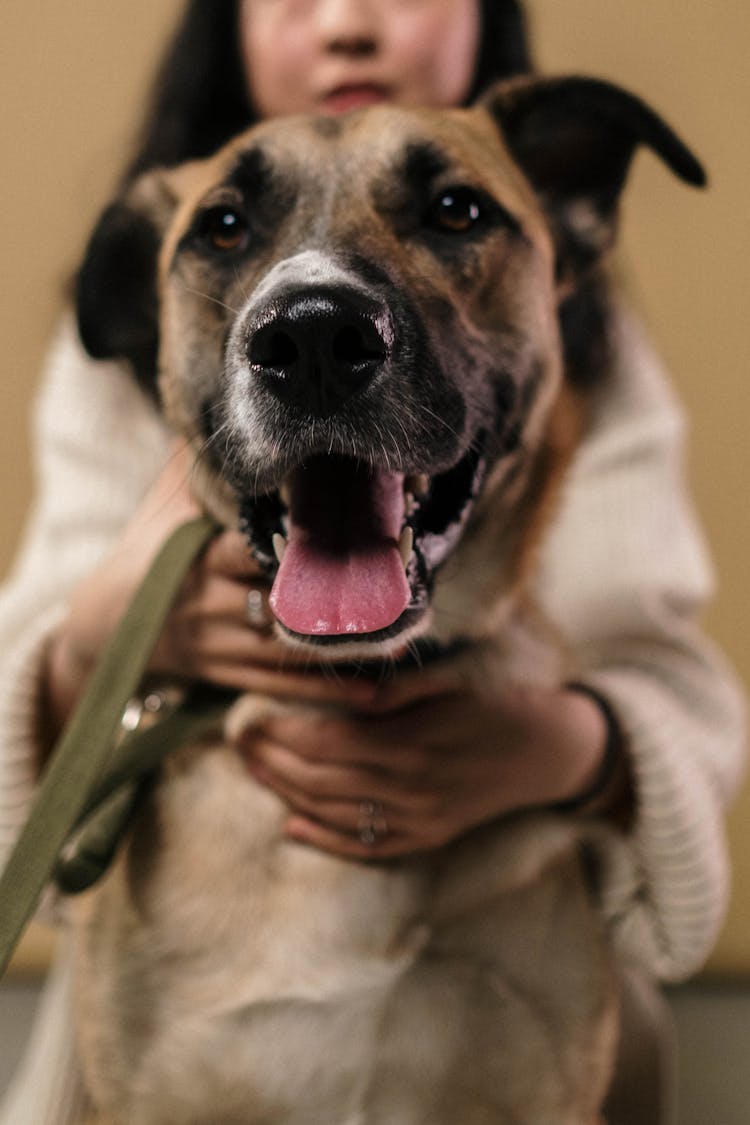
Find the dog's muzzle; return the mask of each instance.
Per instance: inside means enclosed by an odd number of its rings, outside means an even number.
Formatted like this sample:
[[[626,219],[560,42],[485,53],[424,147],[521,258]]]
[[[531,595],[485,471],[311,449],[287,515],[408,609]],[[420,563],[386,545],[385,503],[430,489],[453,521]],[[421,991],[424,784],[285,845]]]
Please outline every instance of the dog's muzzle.
[[[242,523],[254,553],[273,582],[269,606],[284,632],[302,641],[349,648],[352,642],[393,650],[424,627],[434,574],[457,540],[477,495],[484,470],[484,434],[476,433],[471,441],[461,438],[463,399],[448,386],[409,302],[383,278],[362,277],[313,251],[279,262],[256,288],[230,338],[227,406],[217,425],[225,424],[228,455],[223,468],[238,491]]]

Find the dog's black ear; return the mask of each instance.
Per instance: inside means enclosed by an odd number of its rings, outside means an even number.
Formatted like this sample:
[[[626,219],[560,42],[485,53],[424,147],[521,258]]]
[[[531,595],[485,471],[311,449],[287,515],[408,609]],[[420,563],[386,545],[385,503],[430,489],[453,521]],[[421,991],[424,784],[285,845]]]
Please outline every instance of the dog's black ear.
[[[102,214],[89,240],[77,278],[75,296],[79,335],[86,350],[94,359],[123,359],[130,363],[139,382],[150,394],[156,394],[157,357],[159,344],[157,274],[159,252],[163,234],[178,200],[162,173],[150,173],[138,180],[123,197],[109,205]]]
[[[648,147],[661,157],[676,175],[693,186],[703,186],[707,180],[701,164],[658,114],[637,97],[606,81],[584,78],[539,79],[531,77],[498,84],[481,101],[499,123],[506,144],[538,194],[551,221],[558,245],[559,271],[562,279],[579,276],[597,261],[614,239],[619,199],[634,152],[640,144]]]

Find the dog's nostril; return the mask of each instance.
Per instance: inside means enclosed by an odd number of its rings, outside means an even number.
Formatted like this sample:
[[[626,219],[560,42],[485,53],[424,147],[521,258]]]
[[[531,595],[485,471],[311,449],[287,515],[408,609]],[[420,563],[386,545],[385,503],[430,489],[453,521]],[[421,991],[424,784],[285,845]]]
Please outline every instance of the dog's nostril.
[[[289,333],[270,327],[258,331],[251,339],[249,349],[249,359],[253,365],[263,368],[273,368],[282,369],[290,367],[296,363],[300,357],[299,349],[294,339]]]
[[[332,342],[332,355],[335,362],[345,366],[356,367],[364,363],[383,362],[386,358],[386,350],[383,340],[373,327],[369,332],[358,325],[345,325],[336,333]]]

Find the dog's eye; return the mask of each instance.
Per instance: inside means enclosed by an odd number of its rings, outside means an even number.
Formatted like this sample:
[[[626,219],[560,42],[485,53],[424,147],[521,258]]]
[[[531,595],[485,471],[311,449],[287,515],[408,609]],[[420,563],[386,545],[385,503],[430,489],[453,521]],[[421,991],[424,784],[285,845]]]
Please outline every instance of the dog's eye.
[[[431,205],[427,215],[427,223],[434,228],[449,233],[463,234],[469,231],[481,220],[483,212],[482,205],[477,193],[470,188],[458,187],[441,192]]]
[[[226,205],[212,208],[205,213],[201,225],[201,234],[205,241],[212,249],[222,252],[230,252],[242,249],[247,245],[248,235],[248,225],[247,220],[240,210]]]

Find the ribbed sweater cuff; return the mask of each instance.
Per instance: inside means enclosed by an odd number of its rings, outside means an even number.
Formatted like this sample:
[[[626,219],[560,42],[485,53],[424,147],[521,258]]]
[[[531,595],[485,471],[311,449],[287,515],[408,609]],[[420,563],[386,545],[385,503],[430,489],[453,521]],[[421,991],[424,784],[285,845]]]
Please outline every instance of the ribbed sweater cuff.
[[[694,739],[689,717],[669,698],[666,687],[643,671],[618,668],[586,676],[586,680],[608,699],[620,723],[630,755],[635,788],[636,806],[633,825],[622,846],[609,849],[605,858],[607,868],[603,883],[604,909],[620,952],[643,963],[663,980],[681,980],[697,970],[709,955],[727,906],[729,882],[723,823],[719,818],[724,802],[711,788],[716,784],[708,768],[702,770],[698,754],[685,752],[687,740]]]
[[[28,815],[38,780],[37,764],[41,758],[38,737],[42,672],[49,640],[64,616],[64,606],[52,606],[34,622],[23,639],[3,660],[3,681],[0,687],[0,706],[2,749],[0,756],[0,868],[4,864],[16,838]]]

